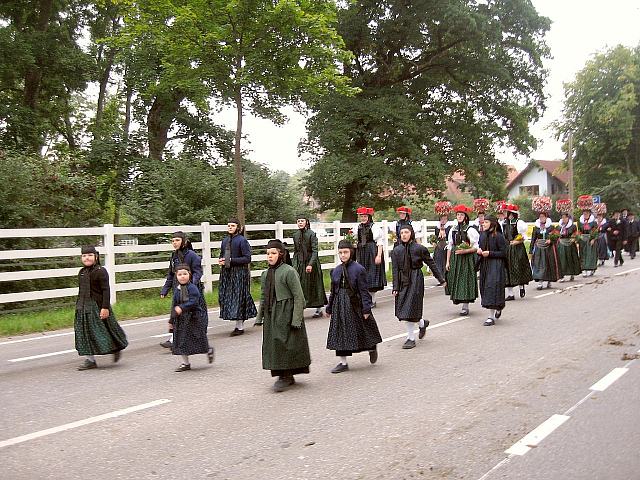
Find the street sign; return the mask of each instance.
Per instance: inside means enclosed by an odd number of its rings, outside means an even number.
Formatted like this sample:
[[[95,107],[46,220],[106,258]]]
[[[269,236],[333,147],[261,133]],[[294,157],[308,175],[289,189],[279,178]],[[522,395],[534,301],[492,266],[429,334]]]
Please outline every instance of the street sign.
[[[594,195],[593,198],[593,202],[598,204],[601,203],[601,197],[598,195]]]

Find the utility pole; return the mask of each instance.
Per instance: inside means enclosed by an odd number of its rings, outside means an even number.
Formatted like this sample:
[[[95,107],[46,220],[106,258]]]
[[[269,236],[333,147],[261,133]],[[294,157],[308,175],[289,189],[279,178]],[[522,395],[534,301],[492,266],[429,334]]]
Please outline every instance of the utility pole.
[[[569,196],[572,202],[574,202],[574,176],[573,153],[573,136],[571,131],[568,136],[568,153],[569,175]]]

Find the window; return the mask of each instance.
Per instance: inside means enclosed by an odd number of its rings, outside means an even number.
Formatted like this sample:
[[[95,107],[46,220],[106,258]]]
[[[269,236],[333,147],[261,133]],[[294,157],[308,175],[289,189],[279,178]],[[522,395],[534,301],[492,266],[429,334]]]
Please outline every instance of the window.
[[[527,186],[523,185],[519,187],[519,191],[520,195],[529,196],[538,196],[539,194],[539,185],[531,185]]]

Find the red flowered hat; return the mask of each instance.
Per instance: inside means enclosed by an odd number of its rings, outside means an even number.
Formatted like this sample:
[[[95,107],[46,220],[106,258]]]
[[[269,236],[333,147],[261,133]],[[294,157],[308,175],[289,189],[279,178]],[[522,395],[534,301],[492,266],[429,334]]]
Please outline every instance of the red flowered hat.
[[[518,205],[514,204],[505,204],[505,210],[508,212],[519,213],[519,211],[520,207]]]
[[[560,199],[556,200],[556,210],[558,213],[565,214],[571,214],[571,213],[573,209],[573,203],[571,199]]]
[[[463,204],[459,204],[454,207],[453,210],[456,213],[464,213],[468,214],[472,212],[474,210],[473,209]]]
[[[447,201],[440,201],[435,203],[434,207],[435,213],[436,213],[441,216],[444,215],[449,215],[451,212],[453,207],[452,206],[451,202]]]
[[[412,213],[412,209],[409,207],[405,206],[401,206],[396,209],[397,213],[401,213],[410,214]]]
[[[582,195],[578,197],[577,201],[577,205],[580,210],[592,210],[593,206],[594,206],[593,197],[590,195]]]
[[[479,199],[474,199],[473,203],[473,207],[476,212],[478,213],[482,213],[486,212],[489,207],[490,203],[488,199],[484,198],[477,198]]]
[[[360,215],[373,215],[374,213],[374,209],[370,207],[359,207],[356,211],[357,214]]]

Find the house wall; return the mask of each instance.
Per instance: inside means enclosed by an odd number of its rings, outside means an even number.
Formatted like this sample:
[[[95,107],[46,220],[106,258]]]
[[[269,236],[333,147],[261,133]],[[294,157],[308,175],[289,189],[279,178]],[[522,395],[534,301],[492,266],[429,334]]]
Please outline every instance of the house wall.
[[[551,185],[552,177],[545,169],[533,166],[532,166],[522,177],[513,184],[508,194],[508,198],[513,198],[520,195],[520,186],[529,186],[538,185],[539,189],[539,195],[551,195]]]

